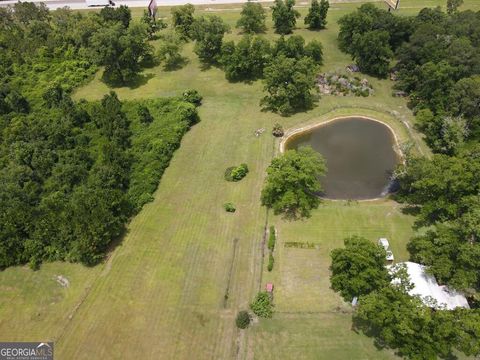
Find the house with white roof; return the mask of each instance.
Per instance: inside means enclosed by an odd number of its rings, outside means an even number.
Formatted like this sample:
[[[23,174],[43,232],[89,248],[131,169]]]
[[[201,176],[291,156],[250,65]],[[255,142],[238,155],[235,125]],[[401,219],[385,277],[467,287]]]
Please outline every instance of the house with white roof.
[[[443,309],[452,310],[458,307],[469,308],[469,305],[465,296],[461,293],[447,287],[439,285],[433,275],[427,273],[424,265],[412,262],[403,262],[389,268],[391,272],[395,271],[398,267],[404,265],[408,274],[409,280],[414,287],[408,292],[412,296],[418,295],[426,306],[432,307],[438,309]],[[400,279],[392,279],[392,283],[396,284],[400,283]],[[434,303],[430,301],[434,299]]]

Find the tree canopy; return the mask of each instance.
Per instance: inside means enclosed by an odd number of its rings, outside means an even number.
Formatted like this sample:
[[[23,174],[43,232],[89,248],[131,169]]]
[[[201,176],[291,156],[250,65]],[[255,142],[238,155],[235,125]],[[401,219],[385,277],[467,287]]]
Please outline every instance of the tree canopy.
[[[314,96],[312,92],[315,88],[315,80],[317,73],[317,67],[314,61],[308,57],[303,57],[298,60],[286,57],[284,54],[275,57],[271,62],[264,70],[264,89],[267,93],[265,97],[261,100],[261,105],[265,108],[284,115],[289,115],[297,111],[309,109],[312,105],[314,100]]]
[[[96,64],[106,64],[105,73],[126,81],[140,70],[140,64],[149,49],[144,25],[130,21],[129,9],[122,7],[84,15],[64,9],[51,12],[42,4],[18,3],[13,8],[0,8],[0,45],[5,51],[0,52],[0,158],[0,268],[27,263],[34,269],[43,261],[66,260],[92,265],[101,260],[113,240],[121,235],[129,218],[151,199],[160,178],[183,135],[198,119],[195,105],[178,98],[123,102],[112,91],[99,102],[73,101],[70,95],[72,90],[92,77],[97,69]]]
[[[383,247],[379,246],[364,238],[355,236],[344,240],[345,248],[340,248],[334,249],[331,253],[332,262],[330,267],[331,273],[330,281],[332,289],[340,293],[343,298],[347,301],[352,301],[353,298],[368,294],[373,291],[386,286],[390,282],[390,277],[385,267],[385,261],[386,253]]]
[[[257,36],[244,35],[240,41],[235,45],[233,41],[227,42],[222,45],[222,55],[220,61],[224,69],[227,79],[232,81],[245,80],[254,80],[262,77],[265,66],[271,61],[271,49],[270,44],[265,38]]]
[[[320,4],[317,0],[312,0],[311,6],[307,15],[304,20],[305,24],[308,25],[309,29],[314,30],[324,29],[327,23],[326,19],[329,7],[329,3],[328,0],[320,0]]]
[[[267,176],[261,197],[262,204],[273,209],[276,214],[282,213],[289,217],[306,217],[310,215],[310,211],[318,207],[320,203],[318,195],[322,189],[319,178],[327,173],[325,163],[320,154],[309,147],[303,147],[297,150],[288,150],[283,154],[273,159],[267,170]]]
[[[265,22],[266,18],[266,14],[264,9],[260,3],[255,3],[248,0],[243,6],[241,11],[240,18],[237,22],[236,27],[242,29],[244,33],[262,33],[266,31],[266,26]]]
[[[187,4],[182,6],[176,7],[171,9],[172,17],[172,25],[175,30],[182,36],[184,40],[192,38],[193,27],[195,20],[194,16],[195,8],[192,4]]]
[[[192,38],[196,41],[194,50],[201,61],[207,64],[212,64],[217,62],[220,57],[224,34],[229,30],[229,26],[218,16],[213,15],[206,17],[201,17],[195,20],[192,30]]]
[[[271,7],[272,11],[272,17],[274,24],[275,32],[279,34],[290,34],[295,27],[297,18],[300,18],[300,13],[293,8],[295,4],[295,0],[275,0],[273,6]]]
[[[404,42],[408,40],[412,30],[412,18],[396,16],[385,10],[381,9],[370,3],[362,5],[354,12],[348,14],[339,19],[340,30],[338,36],[339,46],[341,50],[351,55],[362,71],[375,76],[384,77],[388,73],[390,60],[393,58],[393,52]]]

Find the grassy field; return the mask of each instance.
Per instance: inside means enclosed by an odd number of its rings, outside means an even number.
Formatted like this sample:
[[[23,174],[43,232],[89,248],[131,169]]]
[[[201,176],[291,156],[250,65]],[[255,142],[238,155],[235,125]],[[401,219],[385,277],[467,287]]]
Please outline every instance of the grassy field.
[[[370,98],[324,97],[313,110],[286,118],[260,110],[259,101],[262,95],[262,84],[227,83],[222,71],[214,68],[203,71],[189,43],[184,50],[189,62],[182,70],[167,72],[158,67],[145,70],[145,82],[133,88],[115,88],[121,99],[129,99],[176,95],[186,88],[196,88],[205,98],[200,110],[201,121],[187,133],[164,176],[152,202],[130,223],[127,235],[105,263],[92,268],[62,263],[45,264],[37,273],[23,267],[10,268],[0,273],[0,340],[55,340],[57,359],[121,359],[138,358],[167,359],[270,359],[346,359],[388,358],[394,356],[387,351],[378,352],[370,339],[350,331],[350,310],[328,287],[329,250],[341,245],[345,236],[358,234],[374,240],[380,236],[388,236],[398,259],[407,259],[405,245],[411,234],[412,218],[402,214],[397,203],[387,200],[359,203],[327,202],[306,221],[288,222],[276,217],[267,218],[259,199],[266,168],[277,151],[278,143],[269,133],[274,123],[279,122],[287,129],[337,116],[353,114],[374,116],[390,124],[402,142],[413,137],[419,152],[428,152],[418,135],[407,129],[405,123],[412,124],[413,118],[404,100],[391,97],[391,81],[369,78],[376,93]],[[296,33],[309,39],[318,38],[324,45],[325,61],[324,71],[342,70],[351,60],[336,48],[337,19],[359,4],[332,4],[327,31],[313,32],[304,29],[302,20]],[[269,280],[276,283],[275,300],[278,312],[272,320],[262,321],[244,333],[234,327],[235,312],[246,307],[254,295]],[[269,274],[262,266],[262,246],[263,230],[267,220],[278,227],[279,234],[275,270]],[[76,92],[75,98],[97,99],[109,91],[98,74],[93,81]],[[251,171],[241,183],[228,183],[222,178],[225,168],[246,161]],[[238,17],[238,5],[219,5],[217,10],[204,8],[197,13],[217,13],[233,27]],[[435,0],[402,0],[402,14],[413,14],[424,6],[432,6],[445,3]],[[311,250],[283,248],[285,241],[313,242],[318,247]],[[70,287],[64,290],[54,280],[54,275],[65,275],[70,281]],[[238,205],[236,214],[227,214],[221,206],[229,200]],[[464,6],[480,10],[480,1],[466,0]],[[261,137],[254,137],[254,131],[260,128],[268,129]],[[239,33],[234,29],[227,37],[238,40]],[[169,9],[160,9],[160,15],[167,16]],[[270,29],[266,36],[272,39],[276,37]],[[137,18],[142,12],[135,8],[134,14]]]

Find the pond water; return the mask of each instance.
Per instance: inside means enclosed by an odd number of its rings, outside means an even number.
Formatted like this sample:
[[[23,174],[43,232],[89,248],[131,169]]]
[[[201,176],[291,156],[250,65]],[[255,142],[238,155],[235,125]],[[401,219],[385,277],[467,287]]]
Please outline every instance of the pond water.
[[[395,140],[391,130],[385,125],[377,121],[356,117],[338,119],[291,137],[286,144],[286,149],[296,149],[302,146],[310,146],[315,150],[322,154],[326,161],[328,171],[326,177],[321,179],[324,191],[322,196],[332,199],[353,199],[357,200],[374,198],[385,196],[391,187],[391,176],[392,172],[399,161],[399,155],[394,151]]]

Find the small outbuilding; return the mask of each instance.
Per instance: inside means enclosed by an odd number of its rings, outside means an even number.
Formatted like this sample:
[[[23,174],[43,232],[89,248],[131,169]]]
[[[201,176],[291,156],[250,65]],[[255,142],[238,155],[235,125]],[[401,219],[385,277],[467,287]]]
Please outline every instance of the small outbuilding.
[[[419,296],[425,305],[434,308],[452,310],[459,307],[468,309],[469,305],[465,296],[461,293],[447,287],[439,285],[433,275],[427,273],[425,266],[417,263],[409,262],[403,262],[389,268],[392,273],[399,268],[397,267],[405,267],[408,274],[409,280],[414,287],[408,293],[413,296]],[[392,280],[393,285],[400,283],[400,279],[397,278]]]
[[[266,286],[266,291],[269,293],[273,293],[273,291],[274,287],[272,283],[267,283]]]

